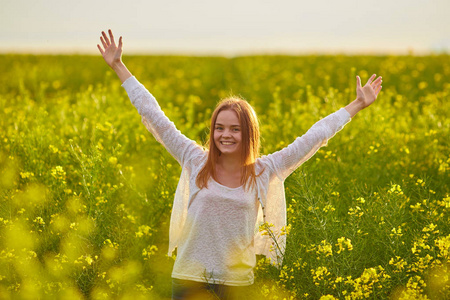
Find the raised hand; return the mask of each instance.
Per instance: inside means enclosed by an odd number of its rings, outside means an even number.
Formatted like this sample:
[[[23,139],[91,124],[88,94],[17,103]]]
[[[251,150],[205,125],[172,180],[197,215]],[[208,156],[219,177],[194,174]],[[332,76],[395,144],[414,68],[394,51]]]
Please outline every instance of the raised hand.
[[[103,47],[98,44],[96,44],[105,61],[111,68],[115,71],[122,83],[130,77],[133,76],[126,67],[122,61],[122,37],[119,38],[119,43],[120,44],[116,45],[112,32],[109,28],[108,32],[109,34],[109,38],[103,30],[100,39]]]
[[[356,99],[360,104],[362,108],[364,108],[372,104],[376,99],[378,95],[382,88],[381,84],[382,82],[382,78],[380,75],[375,81],[376,74],[373,74],[364,86],[361,86],[361,80],[359,76],[357,76],[356,81],[357,79],[356,92],[357,96]]]
[[[120,44],[116,45],[112,32],[109,28],[108,32],[109,34],[109,39],[106,34],[103,30],[100,38],[103,48],[98,43],[97,46],[105,61],[113,70],[115,66],[122,64],[122,37],[119,38],[119,43]]]

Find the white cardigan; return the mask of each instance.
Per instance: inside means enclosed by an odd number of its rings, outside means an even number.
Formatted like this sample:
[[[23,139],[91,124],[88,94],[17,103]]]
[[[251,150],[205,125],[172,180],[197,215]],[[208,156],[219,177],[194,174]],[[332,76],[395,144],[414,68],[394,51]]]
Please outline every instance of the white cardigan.
[[[320,147],[326,146],[328,141],[351,120],[350,114],[345,108],[341,108],[313,125],[305,134],[283,149],[272,154],[260,157],[256,161],[255,168],[256,174],[263,173],[256,178],[258,198],[261,204],[259,207],[257,221],[255,225],[255,254],[263,254],[271,259],[272,264],[281,267],[286,243],[286,235],[282,234],[282,228],[286,226],[286,207],[284,185],[284,180],[297,168],[315,154]],[[156,100],[133,75],[121,85],[126,91],[132,103],[138,111],[145,126],[154,136],[182,166],[182,171],[175,195],[170,222],[168,255],[171,256],[177,245],[186,219],[188,204],[196,195],[199,190],[195,183],[197,175],[206,162],[208,152],[195,142],[184,136],[164,114]],[[259,228],[264,221],[268,224],[273,224],[270,235],[263,235]]]

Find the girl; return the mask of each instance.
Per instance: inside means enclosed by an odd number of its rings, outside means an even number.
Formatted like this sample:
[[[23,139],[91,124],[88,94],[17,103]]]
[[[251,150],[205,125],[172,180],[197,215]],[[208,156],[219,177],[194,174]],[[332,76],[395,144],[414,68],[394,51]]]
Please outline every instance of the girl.
[[[208,151],[181,134],[163,113],[154,97],[139,83],[122,62],[122,36],[117,45],[110,29],[108,37],[104,31],[100,39],[102,45],[97,45],[106,63],[116,72],[132,103],[137,109],[146,127],[183,167],[175,195],[170,224],[168,256],[177,248],[177,254],[172,273],[172,299],[206,299],[213,295],[223,299],[235,299],[254,283],[253,269],[256,264],[256,254],[266,255],[274,265],[281,266],[285,244],[286,208],[283,181],[297,168],[308,159],[360,111],[373,103],[381,89],[381,77],[371,76],[363,88],[357,75],[356,100],[314,124],[306,133],[284,149],[266,156],[259,157],[259,130],[257,117],[252,107],[244,100],[234,97],[221,100],[212,115]]]

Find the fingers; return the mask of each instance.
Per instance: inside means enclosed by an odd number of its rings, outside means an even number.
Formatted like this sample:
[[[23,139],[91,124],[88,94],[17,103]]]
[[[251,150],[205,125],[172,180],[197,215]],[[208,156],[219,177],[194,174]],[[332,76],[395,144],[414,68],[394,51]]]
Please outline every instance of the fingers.
[[[376,85],[381,84],[382,80],[382,78],[380,75],[376,80],[371,83],[372,86]]]
[[[376,79],[376,80],[372,82],[371,86],[375,94],[375,95],[379,95],[378,94],[381,89],[382,80],[381,76]]]
[[[373,74],[369,79],[366,84],[366,85],[370,85],[376,76],[376,74]]]
[[[368,80],[366,84],[367,85],[372,85],[370,86],[375,87],[380,84],[381,84],[382,80],[382,78],[380,75],[375,81],[376,74],[373,74]],[[361,86],[361,80],[359,76],[357,76],[357,86]]]
[[[376,74],[373,74],[369,79],[366,84],[366,86],[370,86],[374,92],[376,96],[377,96],[379,92],[380,92],[382,88],[381,83],[382,85],[382,77],[380,76],[376,79],[375,80]]]
[[[102,54],[103,56],[104,52],[100,45],[98,43],[97,45],[98,49],[99,49],[101,54]]]
[[[109,35],[109,39],[108,37],[104,31],[102,31],[102,35],[100,38],[100,40],[103,46],[103,49],[98,43],[97,46],[101,53],[103,55],[106,50],[110,45],[114,45],[115,47],[115,43],[114,36],[111,29],[108,30]],[[119,47],[122,47],[122,37],[120,37],[119,42]]]
[[[111,43],[111,44],[115,44],[114,37],[110,28],[108,31],[110,37]]]
[[[119,41],[119,43],[118,48],[121,49],[122,49],[122,36],[120,36]]]
[[[381,87],[381,82],[377,82],[379,83],[373,84],[371,85],[372,89],[376,90],[380,85]]]
[[[106,33],[103,31],[102,30],[102,35],[104,40],[106,44],[105,48],[111,44],[107,36],[106,37]],[[102,40],[102,37],[101,38]],[[102,41],[103,43],[103,40]]]
[[[106,49],[108,46],[103,38],[104,37],[100,37],[100,39],[102,43],[104,48]]]
[[[381,90],[382,88],[381,84],[377,89],[376,91],[375,89],[375,95],[377,96]]]

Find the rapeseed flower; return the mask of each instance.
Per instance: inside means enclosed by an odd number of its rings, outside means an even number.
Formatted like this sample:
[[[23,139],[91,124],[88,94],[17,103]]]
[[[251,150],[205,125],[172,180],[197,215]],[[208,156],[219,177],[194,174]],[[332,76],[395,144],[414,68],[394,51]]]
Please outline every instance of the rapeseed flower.
[[[344,251],[344,250],[348,250],[349,251],[353,250],[353,246],[350,239],[343,237],[337,239],[337,244],[335,245],[339,248],[337,252],[338,254]]]

